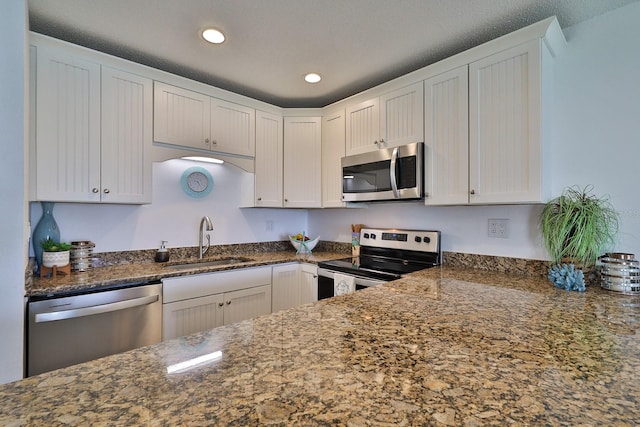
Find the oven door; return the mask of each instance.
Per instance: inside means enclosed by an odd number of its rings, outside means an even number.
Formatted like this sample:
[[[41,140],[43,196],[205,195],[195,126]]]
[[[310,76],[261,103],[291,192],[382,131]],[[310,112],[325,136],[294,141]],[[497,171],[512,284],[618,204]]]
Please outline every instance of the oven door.
[[[334,296],[334,274],[335,272],[331,270],[323,268],[318,268],[318,300],[329,298]],[[375,286],[385,283],[386,281],[359,276],[351,274],[347,275],[355,277],[355,285],[356,291],[364,289],[368,287]],[[345,274],[344,272],[339,274]]]
[[[341,161],[342,168],[343,196],[343,201],[376,201],[400,199],[420,199],[423,195],[422,189],[423,175],[422,143],[415,143],[398,147],[383,149],[352,156],[343,157]]]

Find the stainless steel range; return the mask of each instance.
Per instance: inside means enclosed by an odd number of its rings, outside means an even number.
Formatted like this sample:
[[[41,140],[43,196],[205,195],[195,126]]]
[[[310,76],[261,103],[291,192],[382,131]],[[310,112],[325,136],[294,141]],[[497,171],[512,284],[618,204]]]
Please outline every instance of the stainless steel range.
[[[404,274],[440,265],[441,261],[440,232],[431,230],[410,230],[365,228],[360,231],[360,256],[322,262],[318,262],[318,299],[323,299],[391,281],[401,278]]]

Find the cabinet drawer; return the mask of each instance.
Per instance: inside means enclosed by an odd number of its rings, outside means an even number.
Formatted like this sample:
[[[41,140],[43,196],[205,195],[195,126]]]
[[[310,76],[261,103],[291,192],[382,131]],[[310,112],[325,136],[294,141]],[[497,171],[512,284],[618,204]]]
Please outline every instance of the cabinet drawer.
[[[267,284],[271,285],[271,267],[259,267],[252,268],[210,273],[168,278],[162,279],[163,287],[163,300],[165,304],[172,302],[243,289]]]

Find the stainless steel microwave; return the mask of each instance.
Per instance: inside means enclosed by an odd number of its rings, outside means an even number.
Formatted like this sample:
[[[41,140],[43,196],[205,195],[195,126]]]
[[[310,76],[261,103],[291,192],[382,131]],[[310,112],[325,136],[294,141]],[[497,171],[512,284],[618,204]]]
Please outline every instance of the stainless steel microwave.
[[[342,201],[349,202],[381,201],[421,199],[423,195],[423,143],[419,142],[401,146],[378,150],[361,154],[348,156],[341,158],[342,174]]]

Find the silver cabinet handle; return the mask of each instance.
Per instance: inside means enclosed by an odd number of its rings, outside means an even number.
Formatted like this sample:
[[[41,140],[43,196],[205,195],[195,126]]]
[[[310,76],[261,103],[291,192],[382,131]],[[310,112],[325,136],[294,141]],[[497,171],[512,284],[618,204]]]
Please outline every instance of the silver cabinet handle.
[[[110,190],[105,188],[104,191],[105,194],[109,194],[110,192]]]
[[[232,304],[231,303],[231,300],[229,300],[225,303],[228,305]]]
[[[97,188],[93,188],[92,191],[94,193],[98,193],[99,191],[99,189]]]
[[[470,194],[473,195],[475,194],[475,190],[473,188],[471,191],[470,189]]]
[[[112,303],[69,310],[36,314],[35,319],[35,323],[40,323],[61,320],[77,318],[91,315],[107,313],[122,310],[133,307],[151,304],[159,300],[158,294],[149,296],[121,301]]]
[[[219,307],[223,307],[224,306],[224,302],[220,302],[218,303]]]

